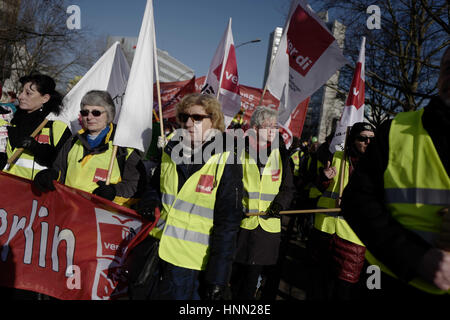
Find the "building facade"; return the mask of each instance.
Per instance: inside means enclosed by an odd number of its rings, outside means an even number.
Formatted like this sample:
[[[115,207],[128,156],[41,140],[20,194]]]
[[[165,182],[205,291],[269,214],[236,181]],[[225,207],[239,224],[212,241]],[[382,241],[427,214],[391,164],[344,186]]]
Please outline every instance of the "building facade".
[[[4,80],[10,77],[11,72],[12,56],[12,47],[11,43],[14,39],[15,29],[14,27],[16,23],[20,6],[20,0],[0,0],[0,81],[2,84]]]
[[[159,73],[159,78],[161,82],[165,82],[180,81],[191,79],[195,74],[193,70],[182,63],[173,57],[166,51],[161,50],[157,48],[157,57]],[[127,60],[131,67],[135,52],[136,46],[137,46],[138,38],[130,37],[124,37],[110,36],[107,40],[107,49],[111,47],[116,41],[120,41],[122,49]]]

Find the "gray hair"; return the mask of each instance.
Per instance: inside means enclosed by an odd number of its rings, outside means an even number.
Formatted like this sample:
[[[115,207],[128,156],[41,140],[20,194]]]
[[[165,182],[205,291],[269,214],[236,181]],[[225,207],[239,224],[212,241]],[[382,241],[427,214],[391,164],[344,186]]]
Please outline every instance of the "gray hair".
[[[278,115],[278,111],[268,107],[264,106],[258,106],[253,113],[250,122],[250,126],[253,127],[253,126],[260,127],[262,126],[265,120],[270,119],[277,119]]]
[[[108,123],[114,122],[115,114],[115,105],[112,99],[110,94],[106,91],[95,90],[91,90],[84,95],[81,101],[80,106],[82,108],[87,105],[92,106],[100,106],[105,108],[107,115],[107,119]]]

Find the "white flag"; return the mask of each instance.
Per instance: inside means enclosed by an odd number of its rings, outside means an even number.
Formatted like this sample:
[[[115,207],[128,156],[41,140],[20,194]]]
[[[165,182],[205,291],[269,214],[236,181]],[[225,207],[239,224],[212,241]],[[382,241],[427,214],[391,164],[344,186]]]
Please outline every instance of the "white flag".
[[[154,54],[155,34],[152,0],[147,0],[147,3],[143,20],[138,39],[135,56],[132,65],[125,96],[118,122],[113,144],[118,146],[135,148],[144,152],[150,147],[152,132],[153,91]]]
[[[202,88],[202,93],[212,94],[216,97],[220,87],[220,93],[218,99],[222,103],[222,108],[225,118],[225,128],[229,125],[234,116],[240,111],[241,105],[241,100],[239,86],[239,78],[238,74],[235,50],[231,27],[231,17],[228,26],[216,51],[212,61],[204,84]]]
[[[280,100],[279,115],[279,123],[286,123],[293,110],[303,101],[309,97],[318,89],[340,68],[347,63],[335,39],[326,26],[308,6],[304,0],[295,0],[292,4],[290,13],[280,43],[268,77],[266,86],[270,93]]]
[[[66,123],[74,134],[82,128],[79,120],[80,104],[82,97],[90,90],[105,90],[109,92],[115,103],[116,109],[116,120],[119,113],[125,92],[130,71],[129,65],[121,49],[119,42],[115,42],[103,55],[79,81],[66,95],[63,100],[64,108],[59,116],[52,114],[48,115],[49,120],[59,120]]]
[[[362,39],[358,61],[356,66],[351,85],[341,118],[338,124],[332,141],[330,145],[330,152],[340,151],[344,150],[344,144],[346,136],[347,127],[351,127],[354,123],[363,122],[364,118],[365,85],[365,36]]]

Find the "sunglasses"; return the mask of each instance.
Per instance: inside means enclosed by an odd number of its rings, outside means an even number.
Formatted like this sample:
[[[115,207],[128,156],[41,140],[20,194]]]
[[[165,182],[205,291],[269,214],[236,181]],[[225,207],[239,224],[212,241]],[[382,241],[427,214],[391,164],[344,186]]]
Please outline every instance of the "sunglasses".
[[[180,113],[179,115],[178,113],[178,118],[182,123],[186,123],[190,117],[194,122],[199,122],[204,120],[206,118],[211,118],[211,116],[210,115],[192,114]]]
[[[107,111],[93,110],[87,110],[85,109],[80,111],[81,116],[85,117],[89,115],[90,112],[94,117],[98,117],[102,115],[101,114],[105,113]]]
[[[361,142],[368,142],[369,140],[373,140],[374,138],[375,137],[361,136],[357,136],[356,139],[357,140]]]

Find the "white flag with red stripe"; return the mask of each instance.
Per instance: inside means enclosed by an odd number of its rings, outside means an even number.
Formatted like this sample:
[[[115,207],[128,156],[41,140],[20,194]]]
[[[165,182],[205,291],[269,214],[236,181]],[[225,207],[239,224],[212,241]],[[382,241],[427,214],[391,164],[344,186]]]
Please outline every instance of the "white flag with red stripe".
[[[292,4],[289,16],[281,39],[280,45],[270,70],[266,85],[267,89],[280,100],[279,115],[279,123],[286,123],[292,112],[300,103],[309,97],[317,90],[340,68],[348,61],[343,55],[334,37],[327,27],[307,5],[304,0],[295,0]]]
[[[363,122],[364,118],[365,85],[365,36],[362,39],[358,62],[357,62],[351,85],[341,118],[338,124],[332,141],[330,145],[330,150],[333,154],[336,151],[343,151],[347,128],[353,126],[354,123]]]
[[[154,18],[152,0],[147,0],[147,3],[138,39],[135,55],[131,69],[122,109],[119,118],[113,144],[118,146],[134,148],[145,152],[151,144],[152,130],[153,94],[154,56],[155,37]]]
[[[239,86],[239,80],[235,50],[231,27],[231,17],[227,28],[217,49],[210,65],[209,70],[202,89],[202,93],[211,94],[218,98],[222,105],[222,110],[225,117],[225,128],[229,125],[234,116],[239,112],[241,105],[241,100]]]

